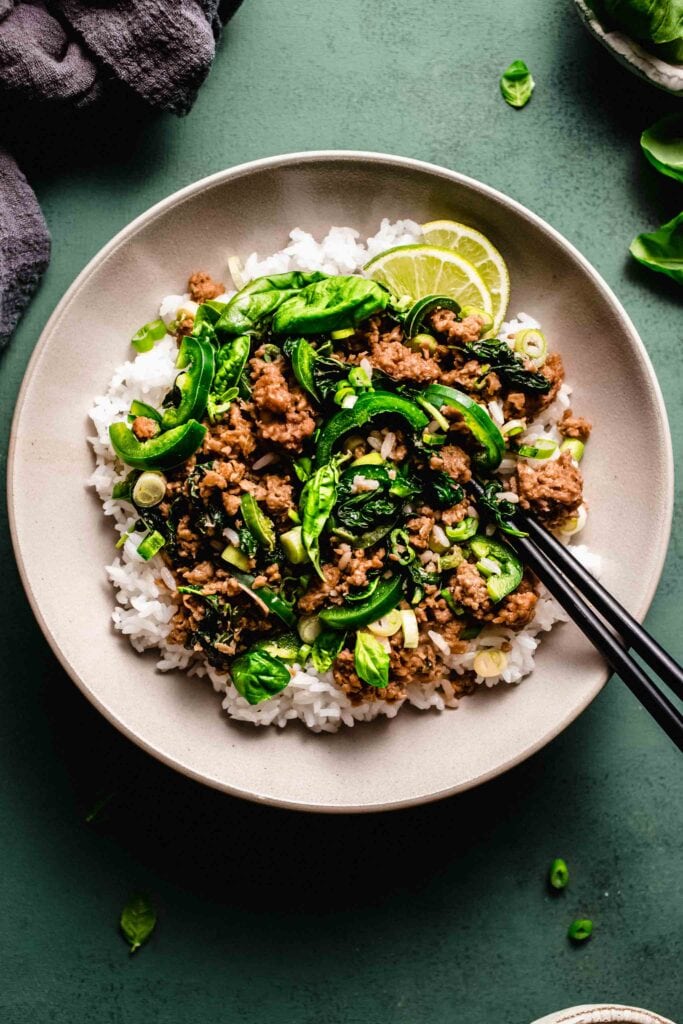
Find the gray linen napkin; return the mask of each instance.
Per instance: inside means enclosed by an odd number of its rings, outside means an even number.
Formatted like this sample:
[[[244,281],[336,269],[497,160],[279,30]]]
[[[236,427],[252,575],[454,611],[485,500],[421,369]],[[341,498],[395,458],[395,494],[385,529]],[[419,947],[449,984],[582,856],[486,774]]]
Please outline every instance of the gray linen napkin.
[[[51,0],[0,0],[0,102],[9,103],[15,111],[19,105],[49,102],[84,107],[96,101],[113,79],[124,84],[151,106],[182,115],[189,111],[211,66],[222,24],[233,14],[242,0]],[[12,158],[0,148],[0,349],[6,342],[39,281],[49,258],[49,234],[33,193]]]

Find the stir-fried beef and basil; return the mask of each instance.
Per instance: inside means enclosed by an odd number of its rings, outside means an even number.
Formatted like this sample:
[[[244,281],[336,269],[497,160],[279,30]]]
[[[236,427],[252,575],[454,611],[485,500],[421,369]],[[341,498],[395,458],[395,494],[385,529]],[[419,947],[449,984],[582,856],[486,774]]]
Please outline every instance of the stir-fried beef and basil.
[[[174,575],[180,600],[168,640],[204,655],[215,668],[229,672],[236,689],[252,704],[268,699],[288,685],[294,664],[333,673],[335,681],[353,699],[402,699],[407,684],[435,682],[448,674],[447,653],[462,653],[487,623],[520,629],[531,621],[538,598],[536,584],[506,540],[518,532],[510,520],[518,502],[555,529],[577,515],[583,497],[578,462],[591,426],[567,410],[559,426],[566,439],[552,460],[516,439],[555,397],[564,377],[560,355],[549,352],[540,330],[521,330],[512,338],[489,337],[490,317],[477,309],[462,309],[448,296],[426,296],[415,302],[393,296],[382,285],[363,277],[294,272],[255,279],[227,302],[215,301],[223,289],[203,273],[190,278],[190,291],[199,308],[174,324],[179,344],[176,381],[159,409],[134,401],[128,420],[110,427],[111,444],[129,471],[112,496],[135,507],[138,554],[146,560],[159,553]],[[504,459],[517,452],[533,461],[520,460],[505,484],[493,475]],[[136,334],[137,343],[150,348],[158,335],[153,322]],[[484,485],[483,499],[475,503],[469,488],[473,473]],[[503,431],[486,410],[491,400],[501,404]],[[457,676],[458,692],[468,692],[474,673]]]

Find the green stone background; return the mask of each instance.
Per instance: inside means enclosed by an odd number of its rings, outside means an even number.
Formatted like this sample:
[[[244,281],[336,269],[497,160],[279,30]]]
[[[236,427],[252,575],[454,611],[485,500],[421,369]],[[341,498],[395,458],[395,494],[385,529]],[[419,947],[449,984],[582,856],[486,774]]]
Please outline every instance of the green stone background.
[[[268,1020],[309,1024],[525,1024],[546,1012],[581,1002],[611,1000],[645,1005],[675,1018],[681,1010],[681,778],[674,748],[617,680],[559,740],[504,778],[460,798],[392,815],[351,818],[309,817],[241,803],[188,782],[137,751],[90,708],[60,669],[35,624],[16,576],[3,508],[0,752],[0,1019],[6,1024],[257,1022]],[[612,285],[632,316],[653,358],[669,407],[677,454],[682,448],[680,289],[628,262],[627,244],[638,231],[655,227],[681,209],[681,187],[655,173],[639,155],[638,133],[677,102],[631,77],[588,37],[567,0],[246,0],[224,37],[214,69],[191,115],[182,121],[115,104],[81,119],[49,115],[15,145],[38,192],[55,241],[51,268],[0,367],[0,406],[4,441],[23,370],[47,316],[84,263],[131,218],[179,187],[234,163],[291,150],[332,147],[382,150],[432,160],[481,179],[532,207],[576,244]],[[648,625],[680,658],[682,654],[681,521]],[[151,943],[130,960],[116,929],[118,912],[131,890],[151,891],[159,907],[159,924]],[[526,58],[538,82],[532,103],[520,113],[507,108],[498,94],[498,73],[517,56]],[[547,864],[560,853],[573,870],[570,890],[555,898],[543,886]],[[595,919],[594,940],[575,950],[565,940],[566,926],[577,912]],[[83,820],[96,795],[117,790],[102,819],[89,825]],[[54,542],[79,543],[66,530]]]

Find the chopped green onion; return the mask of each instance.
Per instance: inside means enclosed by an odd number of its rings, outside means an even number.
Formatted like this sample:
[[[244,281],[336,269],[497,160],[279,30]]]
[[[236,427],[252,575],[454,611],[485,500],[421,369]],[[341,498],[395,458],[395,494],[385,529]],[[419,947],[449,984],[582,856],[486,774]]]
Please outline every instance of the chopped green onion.
[[[451,591],[445,588],[440,591],[440,595],[446,603],[454,615],[460,617],[464,615],[465,611],[464,607],[456,602]]]
[[[424,333],[419,333],[410,339],[407,343],[410,349],[422,351],[426,349],[431,352],[435,351],[437,347],[436,339],[430,334],[423,332]]]
[[[287,511],[287,515],[289,519],[297,525],[299,525],[301,521],[300,516],[296,508],[289,508]]]
[[[403,632],[403,646],[408,649],[416,649],[419,644],[419,634],[417,620],[415,612],[411,609],[399,611],[401,619],[401,625]]]
[[[364,368],[357,366],[352,368],[348,375],[348,381],[352,387],[362,389],[371,387],[371,380]]]
[[[557,449],[558,446],[556,442],[548,438],[540,438],[535,441],[533,445],[529,444],[522,444],[517,450],[517,454],[525,458],[529,458],[543,460],[550,458]]]
[[[300,637],[303,642],[307,644],[313,644],[316,639],[322,630],[322,625],[317,614],[309,614],[301,617],[298,622],[297,629]]]
[[[449,540],[456,542],[461,542],[469,539],[477,533],[478,527],[478,519],[471,516],[467,516],[454,527],[448,526],[444,529]]]
[[[358,398],[358,394],[353,393],[344,397],[341,403],[341,408],[346,409],[353,408]]]
[[[499,575],[502,573],[502,569],[499,563],[494,559],[487,557],[482,557],[475,565],[482,575],[489,577],[495,575]]]
[[[356,397],[354,389],[349,384],[342,384],[335,393],[334,398],[334,403],[343,407],[344,400],[350,396]]]
[[[167,481],[163,473],[156,471],[144,471],[138,478],[132,490],[133,501],[141,508],[150,508],[159,504],[165,497]]]
[[[444,571],[450,571],[458,567],[462,562],[464,557],[459,547],[453,546],[447,553],[441,557],[440,568]]]
[[[559,890],[564,889],[567,885],[569,881],[569,871],[566,862],[561,858],[557,858],[552,861],[549,873],[549,880],[550,884],[554,889]]]
[[[381,465],[384,461],[380,453],[376,451],[373,451],[356,459],[350,464],[353,467],[361,465]]]
[[[488,333],[492,329],[494,322],[493,315],[478,307],[472,306],[465,306],[461,308],[460,315],[461,321],[470,316],[475,316],[483,321],[481,331],[483,335]]]
[[[441,526],[435,524],[432,528],[429,541],[429,549],[441,555],[448,550],[450,546],[449,539]]]
[[[530,359],[539,367],[545,362],[547,353],[547,343],[543,334],[540,330],[533,328],[527,328],[516,333],[514,343],[515,351]]]
[[[354,328],[343,328],[330,332],[330,336],[332,340],[342,340],[352,336],[356,333]]]
[[[137,549],[138,554],[146,561],[158,553],[165,544],[165,540],[161,533],[155,530],[150,533],[142,540]]]
[[[503,672],[507,665],[508,660],[505,652],[496,648],[491,649],[481,650],[474,657],[473,664],[474,671],[482,678],[492,678],[498,676]]]
[[[446,436],[442,434],[433,434],[425,431],[422,436],[422,440],[425,445],[429,447],[439,447],[445,444],[446,440]]]
[[[376,635],[384,637],[389,637],[394,635],[400,629],[402,624],[401,615],[398,609],[394,609],[374,622],[368,624],[367,628]]]
[[[526,428],[526,420],[522,419],[513,419],[504,424],[501,428],[501,432],[504,437],[513,437],[523,433]]]
[[[221,554],[222,559],[230,564],[243,571],[247,571],[250,566],[250,562],[248,556],[242,551],[234,545],[228,544]]]
[[[229,270],[236,290],[241,291],[247,283],[244,272],[244,268],[240,259],[237,255],[231,255],[227,261]]]
[[[566,537],[574,536],[580,532],[585,527],[587,519],[587,513],[585,505],[581,505],[578,510],[576,515],[571,517],[563,522],[556,531]]]
[[[588,939],[592,935],[593,927],[593,922],[589,919],[575,919],[568,928],[568,938],[575,942],[582,942]]]
[[[137,331],[131,340],[131,345],[140,353],[149,351],[153,348],[155,343],[163,338],[167,332],[166,324],[160,319],[156,319],[145,324]]]
[[[585,450],[585,443],[577,438],[567,438],[560,444],[560,451],[569,451],[572,457],[577,463],[581,461]]]
[[[295,565],[302,564],[310,560],[302,542],[302,526],[298,525],[280,536],[280,542],[285,556],[290,563]]]
[[[117,550],[121,549],[124,545],[127,539],[131,536],[134,531],[129,531],[122,533],[115,545],[115,549]]]
[[[449,422],[439,409],[422,397],[418,395],[416,399],[417,403],[422,406],[425,410],[431,416],[433,421],[437,423],[442,430],[448,432],[450,426]]]

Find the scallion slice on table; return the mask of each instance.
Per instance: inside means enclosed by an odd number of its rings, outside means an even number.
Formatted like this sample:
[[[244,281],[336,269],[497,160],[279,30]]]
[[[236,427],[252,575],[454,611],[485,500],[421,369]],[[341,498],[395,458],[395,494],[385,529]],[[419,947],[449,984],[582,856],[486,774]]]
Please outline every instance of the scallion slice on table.
[[[558,890],[564,889],[567,885],[569,881],[569,871],[566,862],[561,858],[555,858],[551,865],[549,873],[549,882],[553,889]]]
[[[585,941],[591,937],[593,930],[593,922],[589,919],[575,919],[570,925],[567,934],[570,940],[577,943]]]

